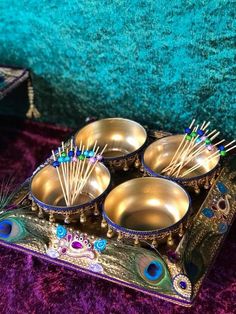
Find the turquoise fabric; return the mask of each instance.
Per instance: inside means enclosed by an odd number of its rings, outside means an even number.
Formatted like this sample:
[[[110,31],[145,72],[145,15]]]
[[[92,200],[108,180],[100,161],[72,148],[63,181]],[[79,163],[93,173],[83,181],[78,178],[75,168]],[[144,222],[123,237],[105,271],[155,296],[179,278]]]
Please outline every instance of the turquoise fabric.
[[[235,121],[236,117],[236,109],[235,92],[236,88],[235,67],[235,16],[236,8],[235,1],[225,0],[161,0],[115,0],[111,1],[97,0],[33,0],[29,1],[21,0],[10,1],[2,0],[0,4],[0,63],[29,67],[32,71],[37,105],[45,120],[78,127],[88,115],[97,117],[120,116],[131,118],[154,127],[177,131],[182,129],[194,116],[200,121],[209,120],[228,137],[236,137]]]

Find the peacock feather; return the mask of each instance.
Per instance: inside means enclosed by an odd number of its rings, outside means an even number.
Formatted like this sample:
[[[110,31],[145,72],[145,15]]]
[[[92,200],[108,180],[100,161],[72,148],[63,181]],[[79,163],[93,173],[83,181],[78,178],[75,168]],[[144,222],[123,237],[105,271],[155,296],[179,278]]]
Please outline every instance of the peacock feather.
[[[9,210],[1,214],[0,215],[0,240],[3,240],[7,242],[16,243],[38,243],[42,245],[47,245],[49,242],[49,230],[47,225],[43,224],[35,223],[35,219],[32,214],[31,208],[17,208],[19,209]]]
[[[11,202],[13,198],[16,193],[11,191],[12,185],[12,179],[2,181],[0,189],[0,240],[13,243],[34,243],[43,246],[48,245],[49,241],[49,230],[50,230],[46,224],[39,223],[35,223],[35,217],[32,212],[30,206],[20,206],[12,205]]]
[[[113,276],[118,273],[120,278],[121,275],[125,281],[133,282],[133,283],[158,292],[165,293],[173,294],[172,282],[168,268],[165,262],[160,255],[153,251],[142,248],[135,247],[122,244],[114,243],[110,243],[106,250],[101,254],[99,258],[99,262],[104,265],[105,270],[107,275]]]
[[[210,260],[212,255],[214,251],[214,246],[213,244],[217,238],[219,238],[221,234],[214,229],[212,223],[204,222],[204,226],[200,220],[199,223],[195,223],[184,240],[181,248],[182,254],[182,260],[184,267],[186,273],[193,284],[197,282],[205,272],[209,265]]]
[[[14,188],[14,177],[9,177],[3,179],[0,185],[0,213],[6,209],[7,207],[11,202],[11,201],[15,194],[16,193]]]

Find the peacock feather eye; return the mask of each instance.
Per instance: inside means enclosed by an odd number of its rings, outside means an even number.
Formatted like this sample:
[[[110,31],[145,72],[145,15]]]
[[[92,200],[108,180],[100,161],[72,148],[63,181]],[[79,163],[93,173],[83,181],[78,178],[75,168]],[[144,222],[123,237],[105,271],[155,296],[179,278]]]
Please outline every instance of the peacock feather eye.
[[[12,229],[12,222],[8,220],[4,220],[0,222],[0,238],[8,238],[11,233]]]
[[[170,276],[167,265],[165,263],[159,255],[148,252],[145,254],[137,254],[136,257],[136,267],[139,275],[145,282],[146,283],[151,286],[159,286],[161,290],[168,290],[172,289],[172,284]]]
[[[12,218],[7,218],[9,219],[4,219],[0,221],[0,239],[2,239],[8,242],[16,242],[25,236],[25,231],[24,224],[19,220]]]
[[[148,280],[153,281],[155,281],[159,279],[159,277],[161,277],[163,273],[163,268],[160,262],[153,260],[155,261],[150,262],[148,266],[144,269],[144,274]]]

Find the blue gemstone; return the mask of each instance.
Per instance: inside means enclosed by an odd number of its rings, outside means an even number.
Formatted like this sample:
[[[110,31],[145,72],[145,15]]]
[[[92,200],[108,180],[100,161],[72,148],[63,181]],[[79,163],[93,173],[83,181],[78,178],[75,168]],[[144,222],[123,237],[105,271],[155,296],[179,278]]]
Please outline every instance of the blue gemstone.
[[[73,157],[74,155],[74,151],[70,150],[72,151],[69,151],[68,155],[69,157]]]
[[[198,130],[197,133],[199,136],[203,136],[204,135],[204,131],[202,130]]]
[[[189,134],[193,131],[189,128],[185,128],[185,133],[187,134]]]
[[[60,166],[60,162],[57,160],[52,163],[53,167],[55,167],[55,168]]]
[[[202,213],[205,217],[210,218],[211,218],[215,215],[213,210],[209,208],[204,208],[202,211]]]
[[[218,230],[220,234],[224,234],[228,229],[228,225],[225,223],[219,223],[218,228]]]
[[[76,155],[76,156],[80,156],[82,152],[81,150],[77,150]]]
[[[202,141],[201,138],[197,138],[195,141],[195,143],[200,143]]]
[[[216,185],[220,193],[225,194],[229,193],[228,192],[228,188],[221,182],[218,182]]]
[[[180,281],[179,285],[181,289],[186,289],[187,287],[187,286],[186,282],[182,281]]]

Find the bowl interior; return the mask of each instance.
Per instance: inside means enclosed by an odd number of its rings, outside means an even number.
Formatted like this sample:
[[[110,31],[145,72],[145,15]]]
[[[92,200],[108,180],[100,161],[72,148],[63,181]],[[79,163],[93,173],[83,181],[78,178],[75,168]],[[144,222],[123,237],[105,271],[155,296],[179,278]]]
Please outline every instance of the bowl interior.
[[[160,174],[163,169],[168,166],[178,147],[182,140],[184,135],[172,135],[174,136],[169,136],[162,139],[156,141],[147,147],[147,149],[145,150],[143,158],[144,164],[146,166],[154,172]],[[219,155],[216,156],[210,160],[206,159],[217,150],[214,147],[211,152],[206,148],[202,153],[197,156],[188,164],[181,170],[180,174],[189,169],[199,163],[201,166],[192,172],[186,175],[184,178],[191,178],[202,175],[206,174],[214,168],[215,168],[218,163],[220,158]]]
[[[34,197],[41,202],[47,205],[57,207],[65,207],[66,205],[57,172],[55,168],[51,165],[47,165],[47,166],[40,170],[33,178],[31,182],[31,192]],[[76,206],[84,204],[99,197],[108,187],[110,182],[110,174],[107,168],[101,163],[97,163],[88,180],[81,194],[77,196],[73,205],[71,206]]]
[[[139,231],[154,231],[172,226],[185,216],[189,208],[189,198],[184,189],[174,182],[160,178],[147,177],[129,180],[113,189],[108,195],[104,203],[104,211],[107,217],[115,224],[124,228]]]
[[[97,145],[102,149],[106,144],[108,145],[103,155],[105,159],[106,158],[113,158],[125,156],[138,150],[145,143],[147,136],[145,129],[141,125],[134,121],[126,119],[116,118],[108,118],[110,119],[105,119],[94,122],[86,126],[77,132],[75,136],[75,143],[78,147],[81,141],[86,145],[88,142],[88,148],[91,149],[97,139]]]

